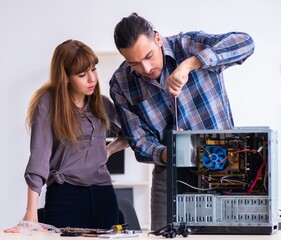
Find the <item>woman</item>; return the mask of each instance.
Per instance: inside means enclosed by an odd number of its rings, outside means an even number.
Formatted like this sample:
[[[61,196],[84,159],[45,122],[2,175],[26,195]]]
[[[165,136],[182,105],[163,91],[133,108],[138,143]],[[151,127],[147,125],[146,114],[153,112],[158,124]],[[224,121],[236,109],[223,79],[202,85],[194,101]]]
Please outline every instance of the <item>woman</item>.
[[[98,59],[93,50],[78,40],[68,40],[59,45],[55,50],[52,58],[49,81],[36,91],[31,100],[28,111],[27,122],[31,130],[30,157],[25,173],[25,177],[28,187],[28,197],[27,208],[23,220],[28,221],[38,222],[37,205],[42,186],[47,183],[45,203],[45,223],[60,227],[101,228],[109,228],[113,225],[118,223],[118,205],[116,197],[106,165],[106,161],[110,155],[127,147],[127,142],[122,136],[114,106],[109,99],[101,95],[96,67]],[[114,131],[118,137],[106,147],[106,135],[109,130]],[[7,232],[18,232],[18,227],[5,230]]]

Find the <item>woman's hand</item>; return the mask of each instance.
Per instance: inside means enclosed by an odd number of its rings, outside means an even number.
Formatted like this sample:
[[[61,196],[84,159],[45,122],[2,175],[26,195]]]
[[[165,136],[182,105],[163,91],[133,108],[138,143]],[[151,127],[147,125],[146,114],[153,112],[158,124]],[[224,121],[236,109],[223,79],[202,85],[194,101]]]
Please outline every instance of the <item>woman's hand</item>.
[[[24,215],[23,221],[26,221],[38,223],[38,216],[36,211],[34,212],[29,211],[31,212],[26,211],[25,216]],[[5,233],[20,233],[20,228],[19,224],[11,228],[7,229],[4,230]]]
[[[4,230],[5,233],[19,233],[20,232],[20,228],[19,225],[17,225],[11,228],[7,229]]]
[[[23,221],[28,221],[38,223],[38,217],[37,210],[39,194],[28,187],[28,196],[26,212],[23,218]],[[19,224],[11,228],[7,229],[4,230],[5,233],[18,233],[20,232],[20,228]]]

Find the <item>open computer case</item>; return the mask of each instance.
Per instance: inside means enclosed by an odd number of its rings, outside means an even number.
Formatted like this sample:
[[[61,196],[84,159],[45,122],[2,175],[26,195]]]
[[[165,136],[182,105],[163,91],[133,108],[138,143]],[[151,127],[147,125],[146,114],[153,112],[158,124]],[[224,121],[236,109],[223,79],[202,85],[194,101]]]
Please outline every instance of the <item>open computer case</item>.
[[[167,172],[168,176],[167,187],[167,223],[184,223],[193,230],[193,234],[274,234],[278,229],[278,180],[277,133],[268,127],[240,127],[229,130],[172,131],[168,132],[168,161]]]

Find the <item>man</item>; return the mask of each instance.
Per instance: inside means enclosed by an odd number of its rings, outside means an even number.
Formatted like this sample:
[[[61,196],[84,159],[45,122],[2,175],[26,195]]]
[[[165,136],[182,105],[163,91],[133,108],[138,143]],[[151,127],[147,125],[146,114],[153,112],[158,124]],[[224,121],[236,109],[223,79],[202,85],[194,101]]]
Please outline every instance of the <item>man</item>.
[[[229,100],[226,91],[223,78],[223,70],[230,66],[243,63],[254,51],[254,44],[252,39],[248,34],[235,32],[217,35],[200,32],[188,32],[169,37],[162,37],[147,20],[134,13],[122,19],[115,27],[114,38],[117,49],[124,56],[125,60],[115,72],[110,81],[110,94],[115,104],[120,119],[124,134],[135,153],[136,159],[141,162],[154,164],[151,195],[151,231],[163,227],[167,224],[166,201],[166,177],[167,149],[165,143],[165,134],[167,130],[176,129],[190,130],[213,129],[228,129],[234,126]]]

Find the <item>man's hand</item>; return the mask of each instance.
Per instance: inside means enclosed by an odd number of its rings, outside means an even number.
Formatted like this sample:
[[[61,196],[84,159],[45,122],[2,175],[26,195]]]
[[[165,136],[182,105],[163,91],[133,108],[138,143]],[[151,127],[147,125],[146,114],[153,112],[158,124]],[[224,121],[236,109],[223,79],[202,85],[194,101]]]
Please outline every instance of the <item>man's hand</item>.
[[[197,57],[193,56],[193,57],[188,58],[181,63],[173,72],[168,78],[166,81],[169,91],[173,96],[178,97],[180,93],[183,86],[187,83],[188,79],[189,72],[195,69],[197,69],[201,67],[201,63],[199,59]]]
[[[162,152],[161,159],[163,163],[167,164],[167,148],[165,148]]]

